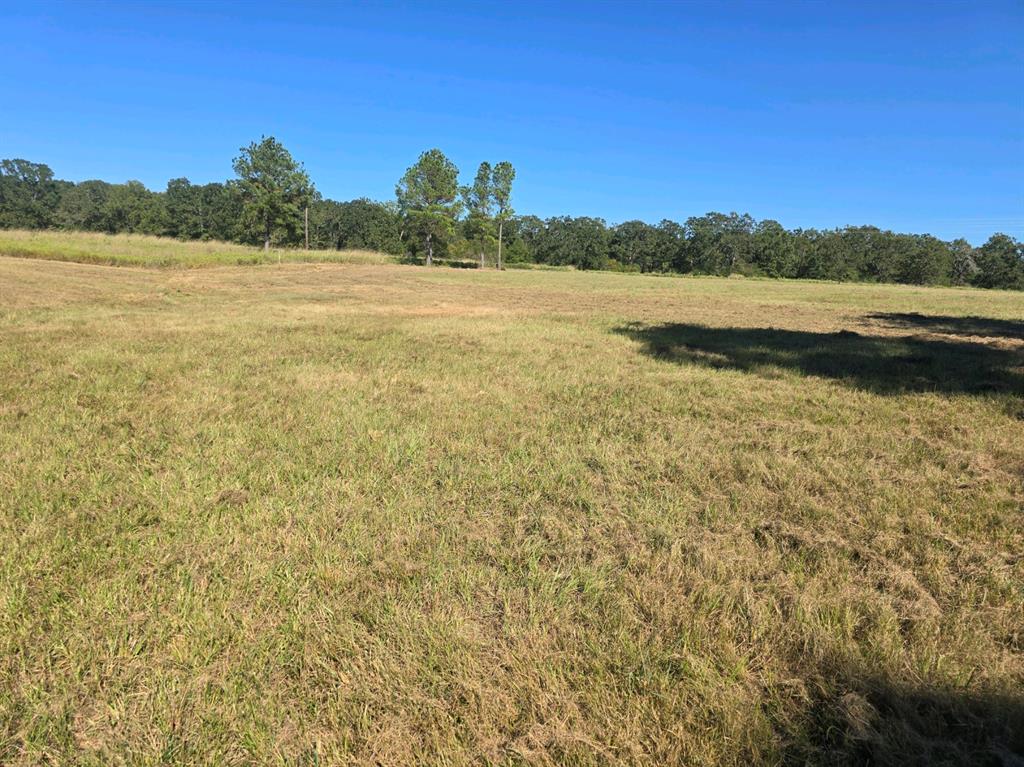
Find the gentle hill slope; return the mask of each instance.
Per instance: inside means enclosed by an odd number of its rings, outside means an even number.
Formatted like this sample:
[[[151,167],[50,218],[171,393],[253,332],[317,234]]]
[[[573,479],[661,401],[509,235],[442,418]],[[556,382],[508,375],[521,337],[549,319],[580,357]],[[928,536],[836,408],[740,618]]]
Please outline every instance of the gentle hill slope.
[[[385,254],[363,250],[326,250],[272,249],[268,251],[255,247],[215,241],[182,241],[176,239],[135,234],[118,234],[112,235],[84,232],[0,230],[0,255],[107,265],[124,265],[154,267],[192,267],[291,262],[371,263],[392,263],[394,258]]]

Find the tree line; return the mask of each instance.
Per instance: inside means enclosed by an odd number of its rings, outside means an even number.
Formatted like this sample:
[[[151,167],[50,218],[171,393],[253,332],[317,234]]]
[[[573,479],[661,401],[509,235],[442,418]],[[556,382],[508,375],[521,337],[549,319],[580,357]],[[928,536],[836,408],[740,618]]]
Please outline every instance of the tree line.
[[[903,234],[864,225],[829,229],[787,229],[772,219],[757,221],[747,214],[712,212],[680,222],[664,220],[657,224],[631,220],[612,226],[600,218],[562,216],[547,218],[516,214],[511,205],[515,169],[509,162],[481,162],[471,184],[460,185],[458,167],[437,148],[424,152],[397,182],[394,201],[337,201],[321,197],[302,165],[272,136],[243,148],[233,163],[235,179],[195,185],[186,178],[172,179],[161,193],[152,191],[136,180],[118,184],[95,180],[76,183],[55,179],[49,166],[18,159],[0,160],[0,227],[141,233],[189,239],[225,240],[257,245],[330,249],[362,248],[382,251],[428,264],[440,261],[481,267],[532,264],[654,273],[663,272],[975,286],[989,288],[1024,289],[1024,244],[1005,234],[995,234],[978,248],[963,240],[944,241],[927,234]]]

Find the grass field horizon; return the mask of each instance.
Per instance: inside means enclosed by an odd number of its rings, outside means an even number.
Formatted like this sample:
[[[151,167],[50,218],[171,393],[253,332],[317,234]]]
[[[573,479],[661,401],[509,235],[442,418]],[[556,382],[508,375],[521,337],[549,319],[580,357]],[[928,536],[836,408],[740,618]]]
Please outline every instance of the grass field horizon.
[[[1017,764],[1024,754],[1024,296],[1014,292],[872,284],[709,278],[662,279],[580,271],[424,269],[365,257],[254,268],[228,264],[235,253],[141,258],[140,265],[206,265],[203,269],[116,268],[70,262],[76,246],[55,239],[35,248],[47,259],[0,258],[0,763],[21,764]]]
[[[115,234],[57,229],[0,229],[0,256],[58,261],[105,266],[188,269],[221,266],[249,266],[289,264],[364,264],[420,266],[423,261],[367,249],[307,250],[298,247],[275,247],[265,251],[262,246],[215,240],[187,240],[146,234],[120,233]],[[734,274],[726,276],[689,272],[643,272],[619,269],[601,269],[590,272],[644,278],[771,281],[798,284],[881,286],[912,289],[931,288],[1024,296],[1020,291],[981,288],[969,286],[913,285],[887,282],[830,280]],[[506,271],[570,272],[579,270],[574,266],[512,261],[505,264]],[[477,269],[477,260],[436,258],[436,266]],[[492,264],[484,269],[494,269]]]
[[[172,268],[192,268],[233,265],[264,265],[284,263],[397,263],[397,258],[386,254],[364,249],[326,250],[291,248],[272,248],[266,251],[262,247],[214,240],[185,240],[142,234],[111,234],[77,231],[0,229],[0,255],[5,256],[74,262],[97,265]]]

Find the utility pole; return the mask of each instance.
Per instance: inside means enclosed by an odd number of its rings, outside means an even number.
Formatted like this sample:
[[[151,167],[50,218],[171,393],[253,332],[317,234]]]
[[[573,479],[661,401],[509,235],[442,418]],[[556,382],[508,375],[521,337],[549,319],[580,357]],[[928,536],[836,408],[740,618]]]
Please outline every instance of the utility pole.
[[[309,248],[309,210],[308,203],[305,207],[305,248],[308,252]]]

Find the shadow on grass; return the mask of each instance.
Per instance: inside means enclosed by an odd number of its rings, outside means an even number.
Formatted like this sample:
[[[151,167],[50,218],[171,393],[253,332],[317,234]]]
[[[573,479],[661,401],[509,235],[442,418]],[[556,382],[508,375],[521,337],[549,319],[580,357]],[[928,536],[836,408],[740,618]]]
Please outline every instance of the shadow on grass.
[[[924,315],[917,313],[875,313],[867,315],[868,319],[879,321],[885,326],[927,331],[940,334],[967,336],[982,336],[1024,340],[1024,321],[992,319],[974,316],[963,317],[934,315]]]
[[[809,690],[800,716],[781,727],[787,734],[782,753],[784,764],[913,765],[991,765],[997,767],[1021,765],[1024,754],[1024,695],[1010,692],[990,692],[904,687],[877,677],[844,674],[841,678],[822,678],[818,690]]]
[[[1024,395],[1024,353],[979,343],[908,337],[865,336],[852,332],[822,333],[764,328],[718,328],[692,324],[666,324],[651,326],[630,323],[614,330],[638,341],[644,353],[656,358],[683,364],[694,364],[766,374],[779,370],[795,370],[805,375],[831,378],[860,389],[881,394],[932,392],[951,394],[969,394],[1006,393]]]

